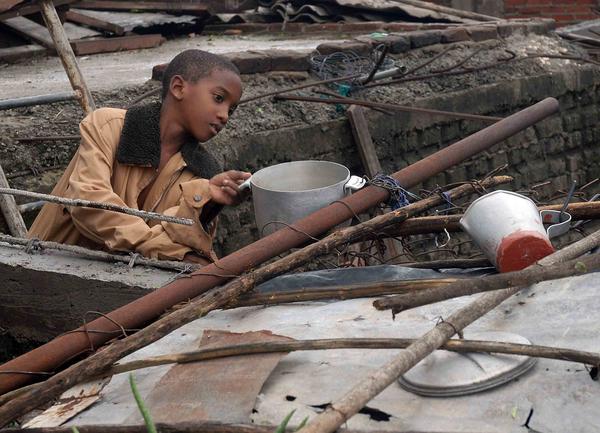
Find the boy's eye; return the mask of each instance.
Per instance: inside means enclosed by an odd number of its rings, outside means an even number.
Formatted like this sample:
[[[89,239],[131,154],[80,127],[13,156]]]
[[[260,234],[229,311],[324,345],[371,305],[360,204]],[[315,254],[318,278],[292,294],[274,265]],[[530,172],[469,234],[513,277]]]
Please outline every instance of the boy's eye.
[[[214,98],[217,103],[222,103],[224,101],[224,97],[222,95],[216,94],[215,93]]]

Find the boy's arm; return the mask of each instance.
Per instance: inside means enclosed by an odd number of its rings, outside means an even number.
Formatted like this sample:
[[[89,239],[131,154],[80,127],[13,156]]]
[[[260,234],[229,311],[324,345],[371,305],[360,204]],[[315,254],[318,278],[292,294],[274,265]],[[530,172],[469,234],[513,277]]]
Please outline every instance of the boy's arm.
[[[197,223],[192,226],[175,225],[171,223],[157,224],[151,227],[141,218],[130,215],[90,208],[74,207],[68,209],[76,227],[85,236],[115,251],[136,251],[149,258],[181,259],[198,246],[203,247],[200,251],[205,252],[204,247],[211,250],[212,238],[201,226],[198,217],[194,219]],[[82,139],[78,154],[78,160],[71,176],[66,194],[70,198],[78,198],[126,206],[125,202],[112,190],[111,179],[116,150],[114,142],[120,136],[121,124],[119,119],[104,119],[95,111],[81,122],[80,129]],[[184,193],[180,205],[169,209],[165,213],[178,216],[193,217],[200,213],[202,206],[211,198],[207,180],[198,179],[181,185]],[[175,239],[171,238],[171,233],[176,233]],[[192,195],[191,188],[197,188]]]

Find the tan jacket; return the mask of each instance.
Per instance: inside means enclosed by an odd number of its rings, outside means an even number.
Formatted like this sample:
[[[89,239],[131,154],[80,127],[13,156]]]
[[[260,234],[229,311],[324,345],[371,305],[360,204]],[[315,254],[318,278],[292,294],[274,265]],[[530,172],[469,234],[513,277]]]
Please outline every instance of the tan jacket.
[[[58,196],[85,199],[193,219],[196,223],[190,226],[152,220],[146,221],[142,218],[125,214],[96,209],[47,204],[43,208],[30,229],[29,237],[116,251],[136,251],[149,258],[181,260],[187,252],[195,251],[206,257],[215,256],[212,252],[212,236],[214,232],[214,224],[210,224],[206,232],[198,220],[203,207],[211,199],[207,179],[197,177],[190,169],[181,151],[172,157],[158,176],[156,168],[160,159],[160,146],[158,121],[161,105],[150,107],[128,115],[129,126],[124,128],[126,110],[105,108],[94,111],[80,123],[81,145],[52,193]],[[154,184],[148,192],[142,206],[138,207],[138,196],[154,179]]]

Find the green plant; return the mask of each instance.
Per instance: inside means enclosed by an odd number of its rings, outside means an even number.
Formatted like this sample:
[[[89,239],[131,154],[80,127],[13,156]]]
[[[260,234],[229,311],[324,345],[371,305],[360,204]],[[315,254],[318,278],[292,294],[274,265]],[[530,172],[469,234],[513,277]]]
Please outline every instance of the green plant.
[[[147,408],[146,407],[141,397],[137,388],[133,374],[129,373],[129,378],[130,386],[138,407],[143,417],[148,433],[157,433],[156,427]]]
[[[288,424],[292,417],[295,412],[295,409],[288,414],[286,416],[277,428],[275,432],[276,433],[284,433]],[[306,416],[299,425],[294,431],[298,431],[304,427],[308,420],[308,416]]]

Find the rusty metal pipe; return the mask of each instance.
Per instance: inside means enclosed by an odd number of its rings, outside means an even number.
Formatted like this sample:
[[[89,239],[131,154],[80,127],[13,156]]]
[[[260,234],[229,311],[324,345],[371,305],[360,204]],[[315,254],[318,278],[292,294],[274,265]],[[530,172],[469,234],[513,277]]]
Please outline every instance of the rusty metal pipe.
[[[310,215],[295,223],[296,230],[286,227],[239,250],[195,272],[188,278],[178,279],[145,296],[87,324],[87,329],[102,331],[101,333],[86,333],[83,328],[60,336],[41,346],[0,366],[0,395],[27,383],[36,375],[7,373],[11,371],[53,371],[74,357],[92,349],[119,335],[122,328],[137,328],[153,320],[175,304],[191,299],[266,261],[277,255],[307,242],[307,235],[319,236],[331,228],[387,199],[389,194],[386,189],[370,186],[342,200],[343,204],[336,202]],[[394,174],[395,178],[404,186],[409,188],[519,132],[558,111],[558,101],[552,97],[540,102],[508,117]]]

